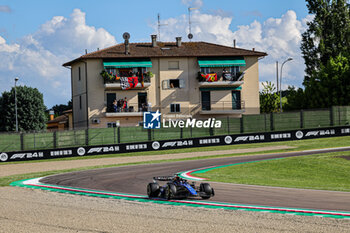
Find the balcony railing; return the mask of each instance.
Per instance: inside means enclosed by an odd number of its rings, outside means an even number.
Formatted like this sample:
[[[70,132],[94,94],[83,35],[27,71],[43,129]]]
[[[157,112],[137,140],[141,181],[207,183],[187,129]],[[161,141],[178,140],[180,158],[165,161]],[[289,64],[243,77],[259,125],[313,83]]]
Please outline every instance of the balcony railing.
[[[111,103],[107,104],[106,115],[107,117],[124,116],[142,116],[143,112],[146,112],[150,110],[150,108],[147,103],[140,104],[137,102],[131,102],[127,101],[126,105],[125,102],[120,100],[115,103]]]
[[[116,78],[104,78],[104,85],[106,89],[123,89],[121,84],[121,80]],[[139,89],[143,89],[149,87],[150,85],[151,80],[150,76],[144,75],[142,79],[141,75],[137,80],[138,82],[136,86],[132,88],[131,88],[127,90]]]
[[[201,106],[200,113],[203,114],[222,114],[239,113],[243,113],[245,109],[245,102],[240,100],[238,101],[203,101],[201,102]]]
[[[140,84],[143,80],[144,83],[150,83],[150,77],[148,76],[144,76],[142,81],[142,77],[138,77],[138,81]],[[121,81],[119,80],[121,79],[108,80],[104,79],[104,83],[106,84],[111,83],[119,83],[119,85]]]
[[[244,83],[243,79],[244,75],[245,74],[240,72],[236,74],[232,73],[216,73],[216,75],[210,77],[212,77],[211,79],[208,75],[208,79],[204,77],[203,77],[201,73],[198,73],[198,77],[197,78],[201,87],[208,86],[208,87],[213,86],[240,86]]]

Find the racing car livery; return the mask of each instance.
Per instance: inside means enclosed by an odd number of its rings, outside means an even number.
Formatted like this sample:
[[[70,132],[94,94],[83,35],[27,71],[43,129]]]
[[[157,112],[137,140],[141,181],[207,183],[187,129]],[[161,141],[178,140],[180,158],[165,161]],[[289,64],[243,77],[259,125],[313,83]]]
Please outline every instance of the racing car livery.
[[[169,200],[172,199],[181,199],[191,197],[200,197],[204,199],[208,199],[215,195],[214,190],[208,183],[202,183],[198,186],[195,185],[195,182],[189,183],[184,179],[180,178],[180,177],[176,175],[174,176],[165,176],[153,177],[153,182],[147,185],[147,194],[149,198],[164,198]],[[168,182],[165,185],[161,186],[158,183],[158,181],[164,181]]]

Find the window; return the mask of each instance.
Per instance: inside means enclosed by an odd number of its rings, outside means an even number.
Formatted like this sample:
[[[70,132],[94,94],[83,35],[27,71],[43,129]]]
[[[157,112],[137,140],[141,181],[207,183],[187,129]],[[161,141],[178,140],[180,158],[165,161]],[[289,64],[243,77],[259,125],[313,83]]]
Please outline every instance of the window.
[[[240,67],[238,66],[233,66],[235,67],[231,67],[230,71],[232,75],[236,76],[240,71]]]
[[[117,75],[117,69],[115,68],[106,68],[107,73],[112,74],[115,76]]]
[[[79,67],[78,70],[78,76],[80,82],[81,79],[81,67]]]
[[[168,69],[171,70],[178,70],[179,68],[179,61],[169,61],[168,64]]]
[[[180,111],[180,104],[170,104],[170,112],[175,113],[179,113]]]
[[[170,86],[170,88],[180,88],[180,80],[176,79],[171,79],[169,80]]]
[[[201,73],[205,74],[209,74],[210,72],[210,67],[201,67],[200,70]]]
[[[173,89],[178,88],[180,89],[185,88],[185,80],[181,79],[168,79],[170,80],[166,80],[162,81],[162,84],[163,90],[168,89]]]
[[[241,109],[241,92],[239,91],[234,90],[233,92],[232,90],[232,109],[236,110],[237,109]]]
[[[80,111],[82,108],[82,99],[80,95],[79,97],[79,105]]]
[[[108,122],[107,125],[108,128],[113,128],[117,127],[115,122]]]

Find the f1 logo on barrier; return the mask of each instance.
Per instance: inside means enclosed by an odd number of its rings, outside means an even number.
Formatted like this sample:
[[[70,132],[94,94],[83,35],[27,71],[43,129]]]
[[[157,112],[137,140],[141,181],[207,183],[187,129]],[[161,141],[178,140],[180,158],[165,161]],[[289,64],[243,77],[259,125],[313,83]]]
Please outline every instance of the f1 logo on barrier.
[[[157,112],[144,112],[143,121],[143,128],[146,129],[159,129],[161,126],[161,122],[160,118],[161,114],[157,109]]]

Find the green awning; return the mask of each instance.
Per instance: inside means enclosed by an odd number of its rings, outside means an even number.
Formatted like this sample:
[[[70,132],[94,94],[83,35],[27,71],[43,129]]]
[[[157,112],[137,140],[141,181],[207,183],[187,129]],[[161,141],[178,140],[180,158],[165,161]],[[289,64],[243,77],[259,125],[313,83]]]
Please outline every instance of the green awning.
[[[144,67],[152,67],[152,62],[149,60],[143,59],[145,60],[121,60],[107,61],[103,61],[103,64],[104,68],[125,68]]]
[[[228,57],[226,58],[198,58],[198,63],[200,67],[223,67],[242,66],[246,66],[246,63],[243,57]]]

